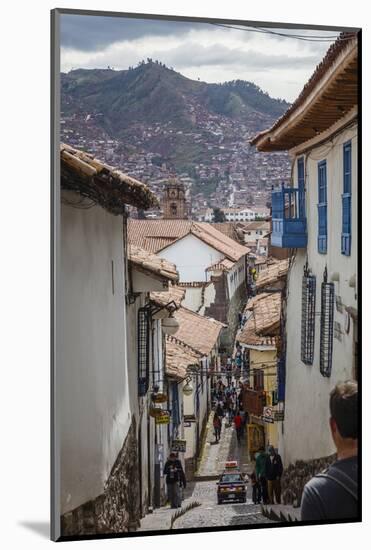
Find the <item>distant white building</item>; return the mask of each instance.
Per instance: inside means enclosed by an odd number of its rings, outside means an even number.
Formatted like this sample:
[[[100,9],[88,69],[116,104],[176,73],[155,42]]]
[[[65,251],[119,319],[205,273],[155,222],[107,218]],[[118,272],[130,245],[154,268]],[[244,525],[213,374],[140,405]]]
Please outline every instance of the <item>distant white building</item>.
[[[227,208],[221,208],[221,209],[225,216],[227,222],[249,222],[253,221],[257,219],[264,219],[269,216],[269,209],[258,208],[254,209],[248,208],[233,208],[229,207]],[[206,210],[206,212],[201,215],[200,221],[210,222],[214,222],[214,210],[210,208]]]

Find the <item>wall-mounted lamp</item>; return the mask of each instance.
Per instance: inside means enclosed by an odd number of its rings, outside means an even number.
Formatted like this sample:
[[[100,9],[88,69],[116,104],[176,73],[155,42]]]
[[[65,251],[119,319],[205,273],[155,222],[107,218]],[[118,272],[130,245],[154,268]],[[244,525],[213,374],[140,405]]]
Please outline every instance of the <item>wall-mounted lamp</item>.
[[[193,393],[194,389],[194,388],[191,382],[191,379],[187,379],[186,382],[186,384],[184,385],[182,390],[184,395],[189,396]]]
[[[177,320],[173,317],[169,317],[162,320],[162,329],[164,333],[170,336],[175,334],[178,330],[179,328],[179,324]]]
[[[350,277],[349,282],[349,287],[354,288],[356,287],[356,275],[354,274]]]

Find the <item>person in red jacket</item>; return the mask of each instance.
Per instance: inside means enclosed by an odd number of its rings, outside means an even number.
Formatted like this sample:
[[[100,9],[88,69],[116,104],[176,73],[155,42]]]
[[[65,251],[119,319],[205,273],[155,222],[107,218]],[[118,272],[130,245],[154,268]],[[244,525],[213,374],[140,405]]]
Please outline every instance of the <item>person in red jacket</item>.
[[[239,444],[242,436],[242,426],[243,420],[238,410],[236,414],[234,417],[234,421],[236,432],[237,440]]]

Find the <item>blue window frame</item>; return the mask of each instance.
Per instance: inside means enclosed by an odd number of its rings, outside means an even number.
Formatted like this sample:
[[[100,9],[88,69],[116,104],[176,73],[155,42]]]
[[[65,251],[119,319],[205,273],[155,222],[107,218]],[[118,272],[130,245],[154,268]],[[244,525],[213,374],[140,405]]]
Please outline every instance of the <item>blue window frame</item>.
[[[300,157],[297,161],[298,183],[298,187],[301,192],[300,194],[299,192],[299,217],[304,219],[305,215],[305,203],[304,199],[305,183],[304,159],[304,157]]]
[[[341,253],[349,257],[351,253],[351,178],[351,142],[346,142],[343,147],[343,183],[342,206],[342,223],[341,246]]]
[[[172,391],[172,421],[174,426],[178,426],[180,423],[180,416],[178,392],[178,384],[175,382],[173,382],[171,387]]]
[[[318,252],[323,254],[327,253],[327,164],[325,160],[318,163]]]

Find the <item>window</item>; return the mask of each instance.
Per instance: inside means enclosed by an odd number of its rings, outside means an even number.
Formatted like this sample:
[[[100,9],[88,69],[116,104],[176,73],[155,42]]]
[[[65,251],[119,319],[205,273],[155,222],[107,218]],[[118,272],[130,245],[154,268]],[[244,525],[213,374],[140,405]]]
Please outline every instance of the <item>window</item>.
[[[257,391],[262,391],[264,388],[264,371],[261,369],[254,371],[254,390]]]
[[[177,382],[172,382],[171,386],[172,396],[172,402],[171,406],[172,410],[172,421],[174,426],[178,426],[180,423],[179,398],[178,400],[178,386]]]
[[[312,275],[304,275],[302,281],[302,310],[301,333],[301,358],[302,362],[308,365],[312,365],[314,358],[315,319],[315,310],[316,288],[316,277]]]
[[[318,163],[318,253],[327,253],[327,166],[326,161],[322,161]]]
[[[298,181],[299,195],[299,217],[304,219],[305,215],[305,204],[304,200],[305,182],[304,159],[304,157],[300,157],[297,162]]]
[[[335,294],[334,289],[334,283],[329,283],[325,280],[322,284],[321,293],[321,307],[320,338],[320,371],[323,376],[330,378],[332,366],[333,342],[334,318],[334,298]]]
[[[351,250],[351,142],[346,142],[343,147],[343,184],[342,207],[342,223],[341,246],[341,253],[347,256],[350,256]]]
[[[150,313],[145,307],[138,310],[138,395],[143,396],[147,393],[149,384],[149,373],[150,351]]]

